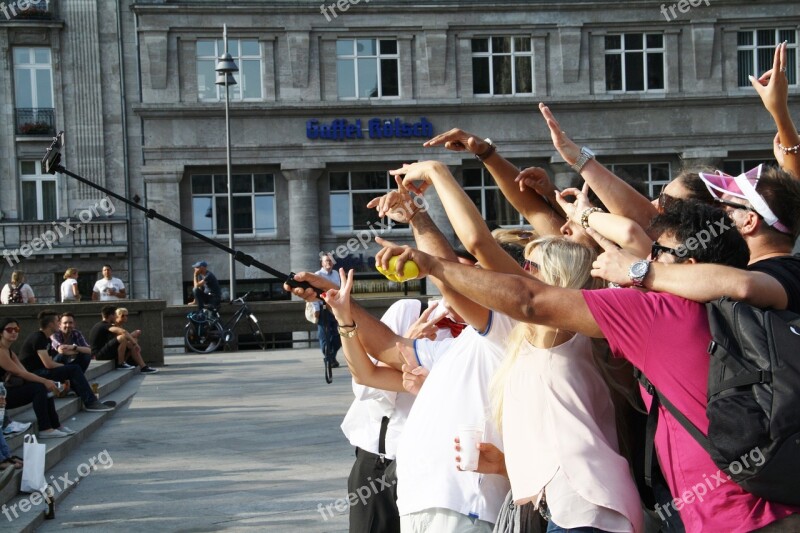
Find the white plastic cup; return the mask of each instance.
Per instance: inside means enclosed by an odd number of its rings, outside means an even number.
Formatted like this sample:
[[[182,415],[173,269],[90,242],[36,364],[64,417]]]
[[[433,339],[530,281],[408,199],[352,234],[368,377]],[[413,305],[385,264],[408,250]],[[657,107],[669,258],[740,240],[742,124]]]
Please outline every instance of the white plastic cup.
[[[483,427],[472,425],[462,425],[458,427],[458,436],[460,444],[460,469],[464,471],[474,471],[478,469],[479,456],[480,452],[477,445],[482,442],[483,434]]]

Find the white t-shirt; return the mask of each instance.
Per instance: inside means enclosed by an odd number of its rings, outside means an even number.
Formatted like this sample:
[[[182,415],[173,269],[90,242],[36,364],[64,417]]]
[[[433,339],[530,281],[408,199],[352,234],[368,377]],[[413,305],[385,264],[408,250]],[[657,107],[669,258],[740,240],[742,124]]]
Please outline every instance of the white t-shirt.
[[[61,301],[63,302],[76,300],[72,287],[77,284],[77,280],[74,278],[67,278],[61,285],[60,291],[61,293]]]
[[[504,315],[492,311],[486,332],[480,333],[468,326],[457,338],[440,341],[415,340],[415,350],[419,363],[431,370],[409,414],[397,451],[398,505],[400,516],[436,507],[445,508],[489,522],[494,523],[510,486],[507,479],[498,475],[484,475],[473,472],[463,472],[456,469],[454,439],[459,425],[485,422],[485,432],[483,440],[503,449],[500,435],[490,418],[488,384],[505,355],[505,341],[516,322]]]
[[[35,296],[32,289],[29,284],[23,283],[20,288],[20,292],[24,303],[28,303],[30,299],[34,298]],[[11,287],[9,283],[5,284],[0,292],[0,303],[5,304],[9,304],[9,299],[11,295]]]
[[[405,392],[386,391],[358,384],[353,379],[352,386],[355,398],[343,421],[341,428],[351,445],[355,446],[374,454],[379,454],[379,440],[382,418],[386,416],[390,417],[385,440],[385,456],[389,459],[395,459],[398,441],[404,429],[405,423],[416,396]],[[381,319],[392,331],[401,336],[405,334],[408,329],[420,316],[421,302],[415,299],[398,300],[388,308]],[[443,329],[440,334],[450,336],[450,330]],[[374,365],[376,360],[372,358]]]
[[[109,289],[114,288],[119,292],[125,288],[124,283],[118,278],[113,277],[109,280],[103,278],[99,279],[95,284],[92,291],[99,293],[99,301],[115,301],[120,299],[120,297],[109,294]]]

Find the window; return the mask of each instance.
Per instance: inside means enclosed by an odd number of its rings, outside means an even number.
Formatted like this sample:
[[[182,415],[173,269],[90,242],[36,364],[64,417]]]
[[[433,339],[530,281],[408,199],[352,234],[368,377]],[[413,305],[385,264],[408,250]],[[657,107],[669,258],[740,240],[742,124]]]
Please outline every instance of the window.
[[[235,100],[262,100],[262,71],[261,48],[258,40],[250,40],[228,39],[228,50],[239,69],[234,75],[237,84],[230,87],[230,99]],[[215,85],[217,74],[215,70],[218,57],[225,52],[223,40],[197,40],[197,76],[198,98],[203,101],[217,101],[224,98],[224,86]]]
[[[357,99],[395,97],[399,97],[399,66],[398,45],[396,40],[378,39],[341,39],[336,42],[338,96],[344,99]]]
[[[15,47],[13,51],[17,134],[53,134],[54,130],[52,65],[51,60],[51,52],[50,48],[32,47]]]
[[[270,174],[233,174],[231,178],[233,198],[233,221],[235,234],[274,234],[276,230],[275,195],[274,175]],[[193,175],[191,181],[193,227],[196,231],[208,235],[228,235],[228,216],[227,175]]]
[[[736,176],[745,173],[745,172],[754,168],[761,164],[765,165],[765,167],[771,165],[776,167],[776,161],[773,159],[737,159],[733,160],[727,160],[723,162],[722,169],[727,175]]]
[[[334,233],[347,232],[374,228],[379,231],[387,227],[402,228],[407,228],[407,225],[399,225],[389,220],[379,221],[376,210],[367,208],[366,204],[372,199],[385,194],[396,187],[394,178],[385,171],[334,171],[329,173],[330,193],[331,228]]]
[[[655,198],[661,192],[661,188],[671,180],[671,168],[669,163],[662,163],[610,164],[610,170],[622,178],[626,178],[633,182],[642,182],[646,187],[646,193],[651,198]],[[636,188],[635,184],[632,185]]]
[[[533,94],[532,78],[532,64],[533,60],[531,39],[527,37],[493,37],[472,39],[473,94],[500,95]]]
[[[606,88],[608,92],[627,92],[663,90],[665,77],[663,34],[641,34],[606,35],[605,40]]]
[[[56,179],[53,174],[42,174],[41,161],[20,161],[20,172],[22,207],[22,220],[54,221],[57,217],[57,194]]]
[[[766,30],[757,30],[739,31],[737,37],[738,83],[738,87],[750,87],[749,74],[757,77],[766,71],[772,68],[775,49],[778,43],[788,40],[787,51],[787,57],[786,74],[790,85],[797,85],[797,31],[793,29],[768,29]]]
[[[463,181],[463,189],[475,204],[486,222],[490,227],[497,226],[517,226],[524,225],[525,221],[522,217],[505,198],[489,174],[482,168],[464,169],[462,173]]]

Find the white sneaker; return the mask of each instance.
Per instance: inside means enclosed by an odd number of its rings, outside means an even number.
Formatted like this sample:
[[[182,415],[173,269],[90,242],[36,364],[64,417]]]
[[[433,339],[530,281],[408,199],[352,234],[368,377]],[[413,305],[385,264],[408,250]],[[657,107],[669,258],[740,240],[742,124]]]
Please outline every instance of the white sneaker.
[[[53,429],[51,430],[44,430],[39,432],[39,439],[60,438],[70,436],[64,432],[57,429]]]
[[[3,433],[5,435],[10,435],[21,432],[25,431],[31,427],[32,423],[28,422],[24,423],[12,421],[4,428]]]
[[[58,430],[68,435],[73,435],[77,433],[76,431],[71,429],[71,428],[62,425]]]

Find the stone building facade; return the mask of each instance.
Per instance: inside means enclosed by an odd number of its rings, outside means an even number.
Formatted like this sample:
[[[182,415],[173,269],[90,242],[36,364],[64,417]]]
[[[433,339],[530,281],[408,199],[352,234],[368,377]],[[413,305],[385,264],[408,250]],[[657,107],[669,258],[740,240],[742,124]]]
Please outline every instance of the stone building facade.
[[[652,195],[685,164],[712,164],[734,172],[770,157],[774,126],[746,78],[770,68],[775,42],[789,40],[791,97],[797,96],[799,10],[791,2],[701,1],[659,5],[649,1],[454,1],[360,0],[320,1],[41,0],[45,17],[0,17],[0,200],[3,247],[16,249],[49,225],[93,206],[103,195],[59,175],[52,185],[32,167],[54,130],[67,130],[66,167],[227,245],[228,239],[224,89],[215,85],[214,59],[223,52],[222,27],[228,25],[228,48],[240,70],[229,94],[235,247],[282,271],[316,269],[320,250],[337,251],[344,263],[366,267],[375,249],[371,234],[382,225],[362,205],[392,185],[386,171],[411,161],[430,158],[445,160],[490,222],[505,226],[522,222],[500,199],[490,179],[472,156],[421,147],[425,138],[455,126],[493,140],[502,154],[519,166],[545,166],[561,186],[574,176],[555,153],[536,104],[546,101],[572,139],[595,150],[600,161],[643,182]],[[114,201],[115,213],[99,215],[81,227],[92,234],[36,251],[20,265],[43,295],[53,294],[53,281],[68,265],[90,271],[109,261],[137,297],[183,302],[193,262],[205,258],[223,282],[228,277],[227,256],[211,246]],[[244,287],[266,283],[262,272],[238,264],[236,275]],[[43,108],[51,109],[47,134],[31,128]],[[431,214],[453,236],[434,195],[430,195]],[[409,242],[408,229],[394,228],[384,232],[392,241]],[[364,242],[348,250],[342,246],[356,236]],[[51,99],[42,87],[50,70]],[[12,268],[4,261],[3,281]]]

